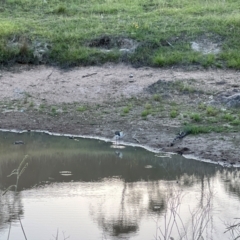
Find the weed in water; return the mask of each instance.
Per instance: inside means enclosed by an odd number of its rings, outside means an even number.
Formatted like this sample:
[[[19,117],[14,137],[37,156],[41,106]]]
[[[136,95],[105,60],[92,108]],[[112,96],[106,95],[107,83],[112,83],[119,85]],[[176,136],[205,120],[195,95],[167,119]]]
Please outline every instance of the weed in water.
[[[11,185],[4,191],[2,195],[4,195],[9,191],[13,189],[14,189],[14,194],[15,192],[14,198],[13,207],[15,202],[15,197],[17,197],[16,192],[17,194],[18,188],[18,186],[19,180],[22,175],[26,169],[28,165],[28,164],[27,160],[28,156],[27,154],[23,159],[16,170],[15,168],[8,177],[10,177],[14,175],[16,175],[16,181],[15,185]],[[27,240],[27,238],[19,215],[18,213],[18,218],[25,240]],[[9,228],[9,235],[11,231],[12,220],[10,214],[10,220],[9,218],[10,223]],[[15,214],[15,213],[11,215],[14,216]],[[8,238],[9,240],[9,236],[8,234]]]

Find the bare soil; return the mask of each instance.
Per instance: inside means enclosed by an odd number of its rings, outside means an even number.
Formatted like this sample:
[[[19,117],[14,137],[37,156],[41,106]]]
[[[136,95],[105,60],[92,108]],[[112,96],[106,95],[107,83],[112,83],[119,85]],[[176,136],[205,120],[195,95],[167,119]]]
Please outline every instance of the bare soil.
[[[194,135],[189,135],[178,141],[171,147],[171,143],[182,126],[181,118],[171,118],[168,113],[172,106],[180,106],[187,110],[201,103],[209,103],[218,94],[224,92],[238,92],[240,75],[239,71],[227,70],[195,70],[189,71],[177,68],[165,69],[158,69],[146,67],[139,68],[118,64],[108,64],[103,66],[81,67],[66,70],[44,66],[17,66],[0,72],[0,128],[5,129],[30,130],[44,130],[59,133],[102,137],[111,139],[117,129],[126,132],[123,141],[131,143],[136,143],[159,150],[178,153],[219,162],[238,163],[240,152],[240,137],[238,132],[226,133],[214,133]],[[142,118],[141,113],[146,107],[146,102],[156,108],[164,108],[158,112]],[[177,85],[173,85],[180,82],[189,89],[186,93],[182,88],[180,92]],[[160,94],[161,102],[153,101],[154,94]],[[128,108],[129,112],[122,110]]]

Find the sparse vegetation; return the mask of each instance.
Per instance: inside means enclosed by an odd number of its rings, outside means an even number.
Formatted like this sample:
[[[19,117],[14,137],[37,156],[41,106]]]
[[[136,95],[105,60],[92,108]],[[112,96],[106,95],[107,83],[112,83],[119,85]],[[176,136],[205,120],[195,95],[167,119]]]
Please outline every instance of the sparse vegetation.
[[[31,101],[29,105],[30,108],[31,106],[31,109],[34,105],[33,101]]]
[[[87,110],[86,106],[80,106],[76,109],[78,110],[76,111],[83,112]]]
[[[141,114],[142,117],[147,117],[151,112],[148,110],[143,110]]]
[[[202,120],[201,116],[197,113],[193,113],[191,116],[191,119],[196,122],[200,122]]]
[[[235,118],[232,114],[228,113],[227,113],[223,115],[223,119],[229,122],[232,122]]]
[[[161,100],[161,96],[158,94],[154,94],[153,96],[153,100],[156,101],[160,102]]]
[[[54,105],[51,109],[51,113],[52,115],[56,115],[57,113],[57,109]]]
[[[129,107],[124,107],[122,111],[124,114],[128,114],[130,110]]]
[[[178,112],[175,110],[171,110],[170,115],[171,118],[176,118],[178,116]]]
[[[206,125],[187,125],[184,127],[184,131],[188,132],[190,134],[195,134],[193,135],[203,133],[218,132],[222,132],[226,130],[226,127],[220,126],[215,126],[217,125],[212,126]]]
[[[206,109],[206,114],[210,116],[216,116],[219,112],[219,110],[211,106],[207,106]]]

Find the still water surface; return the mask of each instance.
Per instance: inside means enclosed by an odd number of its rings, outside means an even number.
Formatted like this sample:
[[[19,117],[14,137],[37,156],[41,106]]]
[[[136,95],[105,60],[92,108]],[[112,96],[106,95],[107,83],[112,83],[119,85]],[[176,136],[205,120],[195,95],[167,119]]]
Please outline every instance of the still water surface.
[[[20,218],[28,240],[43,240],[56,239],[58,233],[58,239],[84,240],[111,239],[123,239],[146,240],[170,238],[178,239],[184,235],[184,239],[197,239],[200,232],[203,232],[203,239],[234,239],[230,233],[224,233],[228,224],[233,224],[239,216],[240,204],[240,189],[239,170],[183,158],[177,155],[165,156],[147,151],[141,148],[131,147],[119,148],[103,141],[84,139],[71,139],[67,137],[51,136],[44,133],[35,133],[31,132],[19,134],[0,131],[0,239],[7,239],[11,220],[10,240],[20,240],[24,239],[19,219]],[[2,197],[3,190],[17,181],[15,176],[7,177],[19,164],[26,154],[30,155],[28,159],[29,165],[19,181],[17,194],[10,190]],[[14,145],[14,141],[24,141],[25,145]]]

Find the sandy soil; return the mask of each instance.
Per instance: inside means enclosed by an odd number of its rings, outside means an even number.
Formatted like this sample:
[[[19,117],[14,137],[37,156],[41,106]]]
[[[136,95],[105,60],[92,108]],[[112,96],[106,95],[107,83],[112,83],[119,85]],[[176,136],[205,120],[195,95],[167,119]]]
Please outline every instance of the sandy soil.
[[[197,136],[190,135],[170,146],[180,127],[179,121],[173,119],[161,118],[161,116],[150,116],[145,120],[135,116],[137,111],[132,111],[124,117],[117,113],[116,109],[126,104],[133,98],[143,102],[152,97],[153,92],[149,91],[150,87],[160,80],[167,82],[175,82],[179,80],[207,93],[208,94],[197,94],[190,96],[186,94],[165,93],[166,97],[173,101],[185,104],[195,104],[212,100],[216,94],[229,91],[238,91],[239,87],[240,72],[228,70],[196,70],[188,71],[181,69],[156,69],[147,67],[135,69],[130,66],[108,64],[103,66],[81,67],[65,70],[52,67],[40,66],[16,66],[10,69],[0,71],[0,101],[1,105],[0,120],[0,129],[34,130],[38,129],[61,133],[74,134],[112,138],[115,131],[120,129],[127,133],[122,141],[137,143],[160,150],[171,152],[179,152],[188,155],[220,162],[238,163],[240,151],[239,145],[240,139],[239,133],[230,133],[218,134],[214,133],[197,135]],[[65,112],[59,111],[56,117],[51,116],[45,112],[36,111],[43,103],[50,106],[54,105],[58,106],[65,105],[70,109]],[[27,100],[31,99],[31,103],[35,108],[16,108],[16,104]],[[87,105],[90,110],[82,113],[78,112],[71,107],[77,104]],[[9,107],[12,103],[13,107]]]

